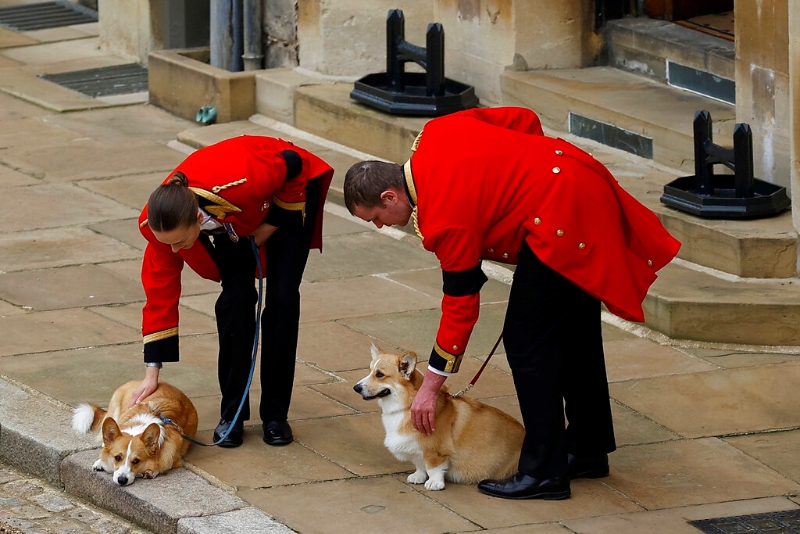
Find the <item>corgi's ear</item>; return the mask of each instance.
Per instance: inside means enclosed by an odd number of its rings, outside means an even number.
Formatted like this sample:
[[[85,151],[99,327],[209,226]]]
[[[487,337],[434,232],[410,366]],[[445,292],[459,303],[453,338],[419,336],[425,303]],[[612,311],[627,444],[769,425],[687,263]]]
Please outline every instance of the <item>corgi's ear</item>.
[[[374,360],[378,358],[380,354],[379,350],[375,344],[373,344],[375,343],[371,344],[371,352],[372,360]]]
[[[148,452],[152,456],[157,452],[159,445],[161,428],[157,423],[150,423],[142,435],[142,440]]]
[[[103,421],[102,430],[102,434],[103,440],[105,445],[109,445],[118,439],[121,433],[121,432],[116,422],[113,418],[109,417]]]
[[[407,379],[409,379],[415,368],[417,361],[417,355],[413,352],[407,352],[401,357],[398,368],[401,374]]]

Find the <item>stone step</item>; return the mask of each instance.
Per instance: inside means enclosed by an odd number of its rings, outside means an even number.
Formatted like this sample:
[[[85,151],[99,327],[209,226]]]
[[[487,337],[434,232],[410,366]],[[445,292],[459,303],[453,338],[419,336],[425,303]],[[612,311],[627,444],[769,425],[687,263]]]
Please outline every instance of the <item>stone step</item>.
[[[653,77],[661,82],[680,87],[687,87],[703,94],[731,102],[735,76],[735,43],[667,21],[644,18],[629,18],[611,21],[604,27],[608,53],[608,65]]]
[[[561,132],[569,132],[582,137],[586,137],[682,171],[687,175],[694,174],[693,121],[696,111],[709,110],[713,123],[714,142],[721,145],[732,146],[732,135],[735,122],[735,106],[669,86],[650,78],[607,66],[578,69],[531,71],[507,71],[500,75],[504,104],[529,107],[539,113],[544,125]]]
[[[674,339],[687,339],[699,341],[753,345],[800,345],[800,286],[797,279],[780,283],[759,281],[726,280],[673,262],[659,272],[659,276],[646,297],[644,305],[647,326]]]

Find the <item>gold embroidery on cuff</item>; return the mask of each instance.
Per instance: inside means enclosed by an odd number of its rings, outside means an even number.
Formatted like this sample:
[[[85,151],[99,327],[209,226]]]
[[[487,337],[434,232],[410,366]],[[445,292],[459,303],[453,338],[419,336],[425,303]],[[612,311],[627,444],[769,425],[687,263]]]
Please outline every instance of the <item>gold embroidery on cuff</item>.
[[[179,327],[174,327],[169,329],[158,332],[144,336],[143,340],[144,344],[157,341],[178,335]]]
[[[440,356],[448,362],[445,366],[444,372],[453,373],[459,372],[458,371],[463,357],[463,353],[459,355],[455,355],[448,352],[443,349],[437,342],[434,346],[434,351]]]

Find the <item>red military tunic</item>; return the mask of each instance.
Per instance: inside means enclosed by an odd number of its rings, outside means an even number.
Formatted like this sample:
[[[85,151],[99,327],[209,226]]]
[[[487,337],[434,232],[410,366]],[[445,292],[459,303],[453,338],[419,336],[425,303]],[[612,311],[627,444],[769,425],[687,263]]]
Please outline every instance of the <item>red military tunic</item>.
[[[219,222],[229,224],[232,232],[244,240],[264,221],[271,208],[292,211],[305,210],[305,190],[309,180],[316,179],[320,190],[320,202],[312,248],[322,249],[322,209],[333,175],[333,169],[321,159],[285,140],[262,136],[238,136],[201,149],[188,156],[164,181],[181,171],[187,178],[190,189],[208,204],[203,209]],[[185,262],[203,278],[219,281],[220,277],[217,267],[208,251],[199,240],[190,248],[173,252],[170,246],[158,241],[147,224],[147,205],[139,217],[140,231],[147,240],[141,274],[147,300],[143,310],[143,332],[145,361],[178,361],[178,344],[179,300],[181,293],[181,272]],[[299,155],[301,162],[299,174],[287,181],[288,164],[281,151],[290,150]],[[262,246],[262,264],[266,260]]]
[[[622,189],[608,170],[588,153],[561,139],[544,136],[537,115],[525,108],[486,108],[464,111],[429,121],[418,139],[414,153],[404,169],[411,199],[417,206],[418,228],[424,248],[435,253],[440,261],[445,284],[440,325],[429,364],[435,369],[456,373],[479,312],[479,287],[468,273],[475,273],[484,258],[515,265],[524,240],[542,262],[603,302],[612,313],[631,321],[644,321],[642,303],[659,270],[675,256],[681,244],[666,231],[655,214]]]

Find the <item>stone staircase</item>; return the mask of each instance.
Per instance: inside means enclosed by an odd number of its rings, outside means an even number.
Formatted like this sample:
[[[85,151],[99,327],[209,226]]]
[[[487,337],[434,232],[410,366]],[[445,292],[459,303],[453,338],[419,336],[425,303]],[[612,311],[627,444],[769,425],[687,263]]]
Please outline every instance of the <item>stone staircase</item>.
[[[676,340],[756,346],[800,346],[800,281],[797,277],[797,237],[788,211],[771,218],[745,221],[701,219],[666,207],[659,201],[664,185],[678,176],[694,174],[692,124],[696,110],[709,110],[714,121],[714,141],[719,144],[731,144],[736,112],[732,104],[673,86],[669,68],[674,64],[694,70],[682,71],[679,83],[686,83],[686,71],[701,80],[733,80],[733,44],[666,22],[632,19],[613,23],[609,29],[609,65],[575,70],[508,71],[503,74],[504,104],[526,106],[538,112],[549,134],[563,136],[578,144],[587,143],[627,190],[656,212],[669,231],[683,243],[678,259],[661,271],[644,304],[648,327]],[[256,78],[257,106],[259,113],[360,151],[400,163],[407,159],[412,141],[427,119],[389,116],[350,100],[351,82],[334,83],[299,75],[297,71],[275,69]],[[341,198],[339,176],[335,179],[332,200]],[[731,95],[729,86],[715,96]],[[287,97],[294,112],[287,115]]]

